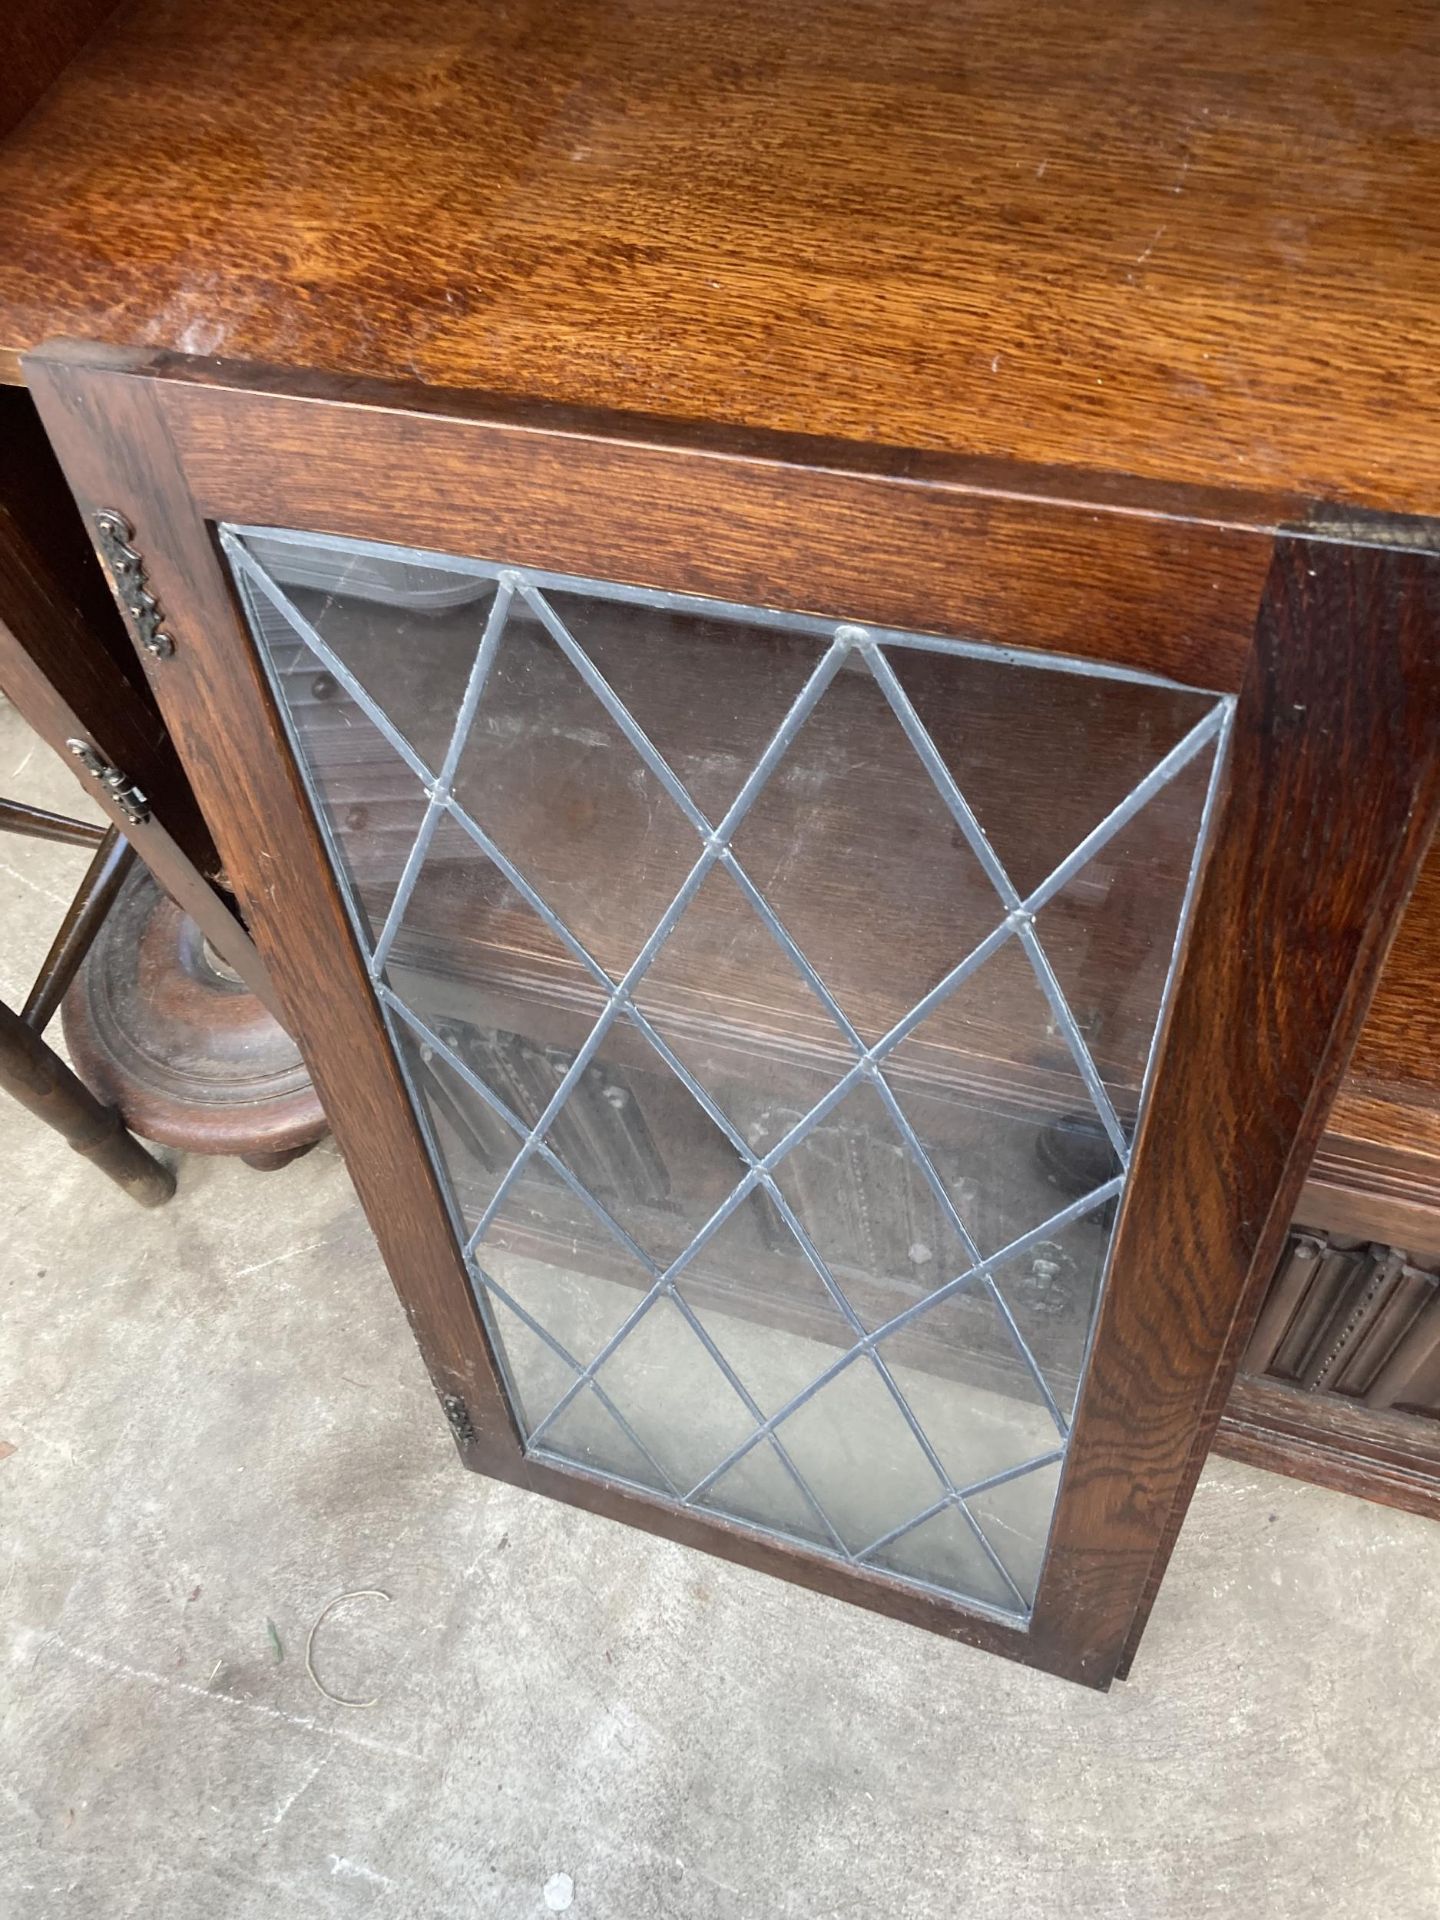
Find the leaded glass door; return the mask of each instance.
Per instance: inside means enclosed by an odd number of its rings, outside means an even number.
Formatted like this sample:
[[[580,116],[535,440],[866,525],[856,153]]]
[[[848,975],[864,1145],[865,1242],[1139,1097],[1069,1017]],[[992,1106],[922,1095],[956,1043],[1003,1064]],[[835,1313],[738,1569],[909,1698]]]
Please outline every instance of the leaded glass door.
[[[408,412],[393,395],[278,391],[261,375],[58,348],[30,362],[30,380],[82,505],[122,515],[140,556],[119,590],[151,597],[174,645],[146,666],[328,1111],[468,1464],[1089,1683],[1104,1686],[1132,1655],[1245,1333],[1248,1277],[1267,1272],[1433,810],[1434,673],[1420,557],[1276,534],[1242,502],[1147,501],[1107,482],[1082,499],[1018,471],[1006,485],[806,447],[499,410]],[[1357,754],[1368,771],[1363,805],[1332,770]]]
[[[1033,1602],[1150,1055],[1232,707],[1227,697],[967,644],[278,529],[224,527],[220,538],[285,716],[435,1162],[526,1452],[1022,1621]]]

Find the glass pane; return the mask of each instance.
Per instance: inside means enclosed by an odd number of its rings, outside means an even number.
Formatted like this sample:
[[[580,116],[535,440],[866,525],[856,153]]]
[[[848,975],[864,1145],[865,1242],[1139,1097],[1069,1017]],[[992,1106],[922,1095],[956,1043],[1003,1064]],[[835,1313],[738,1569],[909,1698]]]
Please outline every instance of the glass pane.
[[[1085,1348],[1102,1277],[1113,1208],[1113,1203],[1032,1242],[1023,1251],[995,1264],[991,1276],[995,1292],[1008,1310],[1064,1420],[1073,1418]]]
[[[825,1525],[810,1495],[805,1491],[796,1469],[773,1438],[752,1448],[712,1484],[698,1504],[723,1517],[748,1523],[784,1537],[793,1537],[825,1550],[837,1539]]]
[[[611,977],[617,979],[627,970],[702,852],[700,836],[529,607],[522,602],[513,608],[457,769],[454,796]]]
[[[713,825],[720,821],[825,651],[825,638],[782,629],[757,630],[724,617],[720,610],[698,612],[598,599],[580,592],[551,591],[548,598],[566,627]],[[733,674],[737,643],[745,647],[744,679]],[[703,731],[695,726],[695,714],[704,713]]]
[[[945,1486],[877,1366],[863,1355],[849,1363],[780,1424],[775,1434],[825,1515],[850,1551],[858,1554],[894,1526],[931,1506]]]
[[[1003,913],[990,884],[861,656],[849,657],[734,836],[735,855],[864,1041],[875,1042],[992,929]]]
[[[868,1556],[866,1563],[945,1591],[964,1593],[998,1610],[1013,1610],[1018,1596],[1003,1572],[994,1565],[976,1533],[957,1508],[947,1507]]]
[[[586,1387],[567,1405],[538,1441],[538,1448],[567,1462],[649,1490],[672,1495],[678,1491],[633,1435],[627,1432],[612,1408],[606,1405],[593,1385]]]
[[[686,1493],[751,1436],[758,1423],[675,1304],[664,1298],[657,1301],[598,1371],[595,1379],[677,1488]]]
[[[635,1004],[665,1044],[714,1101],[753,1153],[765,1154],[831,1090],[855,1060],[853,1044],[786,951],[776,930],[756,911],[730,871],[717,867],[706,876],[691,904],[635,989]]]
[[[876,1328],[974,1265],[954,1218],[925,1176],[919,1155],[909,1144],[875,1086],[863,1080],[784,1157],[776,1168],[776,1183],[809,1240],[867,1331]],[[963,1198],[958,1181],[953,1183],[955,1198]]]
[[[390,725],[429,769],[439,771],[495,592],[494,579],[476,579],[392,557],[260,535],[250,538],[248,548],[300,621],[374,702]],[[255,598],[269,603],[263,589]]]
[[[483,1296],[488,1326],[497,1340],[522,1431],[527,1435],[553,1410],[576,1377],[576,1371],[524,1320],[493,1291]]]
[[[752,1194],[705,1244],[678,1276],[677,1288],[765,1417],[777,1414],[853,1345],[857,1336],[855,1322],[845,1314],[773,1204],[762,1194]]]
[[[1060,1476],[1060,1463],[1053,1462],[969,1496],[966,1505],[1026,1602],[1034,1602]]]
[[[311,790],[358,917],[374,943],[392,905],[407,858],[427,814],[427,795],[411,769],[358,702],[300,637],[264,592],[246,587],[243,597],[255,631],[264,636],[269,667],[301,752]]]
[[[960,1294],[926,1312],[913,1325],[879,1344],[877,1351],[929,1439],[952,1485],[960,1490],[1057,1449],[1064,1438],[1040,1383],[1016,1348],[995,1305],[982,1288]]]
[[[1213,695],[955,642],[892,634],[858,642],[845,625],[469,561],[267,529],[224,531],[253,625],[346,889],[529,1448],[853,1564],[1024,1618],[1035,1592],[1226,710]]]

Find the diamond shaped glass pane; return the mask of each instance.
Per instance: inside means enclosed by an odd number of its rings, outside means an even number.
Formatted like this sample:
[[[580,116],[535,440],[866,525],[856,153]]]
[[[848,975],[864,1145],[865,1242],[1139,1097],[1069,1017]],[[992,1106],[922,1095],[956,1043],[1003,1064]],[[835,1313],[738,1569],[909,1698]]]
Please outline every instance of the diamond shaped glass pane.
[[[661,1494],[673,1494],[675,1490],[658,1468],[591,1387],[584,1388],[545,1431],[536,1444],[543,1451],[606,1478],[626,1482]]]
[[[570,592],[546,590],[550,604],[711,823],[719,823],[824,652],[828,640],[779,628],[759,628],[720,615],[623,603]],[[735,672],[737,652],[744,654],[744,673]]]
[[[1056,1449],[1063,1438],[1033,1373],[984,1287],[977,1287],[954,1294],[878,1345],[878,1352],[937,1453],[953,1485],[962,1488]]]
[[[451,816],[442,814],[425,849],[386,956],[385,978],[403,1001],[431,1027],[450,1021],[461,1027],[517,1033],[536,1027],[531,1007],[537,980],[547,982],[549,1008],[542,1041],[560,1051],[577,1051],[604,1008],[607,992],[462,826]],[[512,1108],[531,1124],[541,1110],[519,1084],[509,1081]],[[547,1076],[535,1069],[532,1093],[541,1093]]]
[[[535,1155],[509,1186],[476,1251],[482,1270],[492,1277],[583,1365],[594,1358],[648,1290],[652,1276],[542,1156]],[[473,1234],[490,1209],[519,1150],[520,1138],[441,1053],[423,1041],[398,1017],[392,1022],[400,1053],[426,1120],[452,1203],[467,1236]]]
[[[1027,666],[1013,659],[970,657],[961,664],[941,653],[894,645],[886,649],[887,660],[952,777],[960,787],[1021,896],[1029,894],[1196,724],[1203,720],[1215,702],[1206,694],[1095,675],[1075,676]]]
[[[440,768],[495,594],[494,583],[403,559],[261,535],[248,538],[247,549],[294,609],[355,679],[432,772]]]
[[[490,1289],[483,1289],[486,1320],[499,1344],[501,1361],[513,1389],[522,1430],[528,1435],[554,1408],[576,1377],[576,1370],[569,1364]]]
[[[778,1161],[774,1180],[825,1265],[866,1328],[878,1327],[975,1264],[876,1088],[863,1080]]]
[[[857,655],[835,677],[734,837],[735,855],[865,1041],[877,1041],[973,946],[989,933],[1002,913],[993,888],[902,731],[882,692]]]
[[[477,1251],[476,1261],[482,1273],[491,1278],[582,1367],[592,1365],[644,1298],[646,1276],[609,1245],[576,1246],[574,1235],[567,1244],[556,1245],[555,1224],[559,1215],[553,1177],[526,1172],[500,1218]]]
[[[701,1085],[757,1156],[764,1153],[829,1091],[855,1061],[853,1046],[729,872],[717,867],[706,878],[635,990],[634,1001],[663,1041]]]
[[[601,965],[617,979],[629,968],[702,852],[702,840],[529,607],[518,602],[510,613],[455,780],[455,797]]]
[[[1115,1107],[1129,1127],[1133,1122],[1169,967],[1213,759],[1213,748],[1203,751],[1127,824],[1037,915],[1034,928]]]
[[[348,693],[258,589],[245,593],[253,623],[266,638],[273,682],[303,757],[313,794],[357,916],[373,947],[395,896],[407,857],[427,812],[427,796],[416,775]]]
[[[447,817],[434,835],[385,961],[386,983],[529,1130],[555,1099],[605,1006],[606,993],[462,827]],[[675,1259],[725,1198],[743,1170],[733,1147],[629,1021],[616,1021],[595,1057],[587,1063],[545,1133],[545,1143],[651,1259],[663,1265]],[[550,983],[548,1004],[536,1005],[533,988],[540,978]]]
[[[947,1507],[868,1556],[866,1563],[949,1593],[972,1598],[992,1608],[1013,1612],[1019,1609],[1017,1597],[985,1552],[974,1531],[955,1508]]]
[[[1010,937],[884,1059],[883,1073],[982,1255],[996,1253],[1058,1211],[1055,1192],[1040,1155],[1047,1130],[1064,1115],[1079,1115],[1099,1126],[1096,1108],[1020,940]],[[1099,1185],[1116,1171],[1111,1155]]]
[[[902,1519],[926,1509],[943,1492],[943,1485],[874,1364],[862,1357],[852,1361],[778,1425],[775,1434],[811,1492],[851,1552],[860,1551]]]
[[[249,592],[249,612],[346,892],[374,947],[387,1014],[498,1348],[517,1419],[537,1451],[832,1555],[863,1555],[891,1576],[1011,1611],[1029,1603],[1038,1578],[1060,1466],[1028,1463],[1063,1451],[1095,1317],[1123,1169],[1114,1140],[1132,1128],[1182,911],[1221,712],[1213,696],[1016,658],[964,643],[882,634],[872,643],[815,620],[656,596],[610,583],[514,575],[506,616],[481,654],[504,556],[473,563],[359,543],[241,530],[280,598]],[[1006,930],[1008,907],[1037,890],[1032,931]],[[729,846],[705,838],[743,795]],[[736,1184],[774,1154],[773,1186]],[[1055,1218],[1100,1190],[1106,1197],[1059,1227]],[[626,999],[615,988],[645,951]]]
[[[1109,1249],[1114,1208],[1108,1204],[1052,1233],[1034,1241],[1021,1252],[993,1267],[992,1279],[1067,1423],[1073,1415],[1085,1352]]]
[[[522,1138],[435,1046],[429,1043],[397,1016],[390,1024],[412,1088],[428,1124],[429,1135],[440,1162],[454,1207],[468,1234],[478,1226],[520,1148]],[[451,1029],[448,1037],[454,1041],[460,1037]]]
[[[676,1286],[765,1416],[778,1412],[855,1344],[856,1333],[768,1196],[754,1192],[726,1221],[683,1269]]]
[[[967,1506],[1028,1604],[1034,1602],[1060,1479],[1061,1463],[1056,1461],[968,1497]]]
[[[800,1540],[827,1551],[833,1549],[832,1538],[822,1522],[813,1501],[801,1487],[795,1470],[787,1464],[773,1438],[752,1448],[712,1484],[696,1504],[728,1519],[741,1521],[790,1538]]]
[[[596,1374],[597,1383],[677,1487],[687,1492],[748,1438],[758,1424],[674,1302],[662,1297],[654,1303]]]

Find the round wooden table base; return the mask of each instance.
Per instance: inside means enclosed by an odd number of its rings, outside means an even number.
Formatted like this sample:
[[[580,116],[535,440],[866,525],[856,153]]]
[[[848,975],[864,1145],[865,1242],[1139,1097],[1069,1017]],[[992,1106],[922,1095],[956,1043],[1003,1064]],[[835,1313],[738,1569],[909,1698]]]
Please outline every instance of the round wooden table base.
[[[78,1075],[101,1100],[114,1104],[136,1135],[184,1151],[238,1156],[260,1171],[274,1170],[309,1149],[328,1129],[319,1101],[292,1039],[207,945],[197,927],[159,888],[143,866],[131,872],[62,1005],[63,1030]]]

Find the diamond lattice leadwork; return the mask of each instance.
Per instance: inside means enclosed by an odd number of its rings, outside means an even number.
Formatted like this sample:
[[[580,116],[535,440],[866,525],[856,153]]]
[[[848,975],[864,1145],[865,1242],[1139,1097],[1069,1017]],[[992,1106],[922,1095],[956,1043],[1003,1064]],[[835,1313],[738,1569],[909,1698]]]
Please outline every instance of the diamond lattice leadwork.
[[[982,676],[1025,671],[994,650],[282,532],[228,530],[221,536],[282,702],[433,1154],[528,1449],[915,1583],[1021,1616],[1032,1602],[1130,1147],[1097,1017],[1077,1017],[1061,907],[1089,888],[1105,904],[1105,855],[1167,798],[1214,781],[1229,703],[1197,693],[1148,765],[1022,890],[965,790],[964,747],[926,725],[950,657],[984,663]],[[1007,976],[1006,1008],[1025,995],[1054,1062],[1092,1118],[1094,1182],[1061,1207],[1040,1182],[996,1208],[984,1150],[957,1153],[925,1091],[928,1059],[949,1057]],[[889,927],[891,1005],[878,1017],[849,937],[869,905],[805,804],[840,742],[852,743],[889,819],[969,885],[948,954],[905,952],[903,925]],[[757,637],[757,698],[716,711],[714,752],[670,759],[635,714],[666,715],[649,666],[713,676],[734,629]],[[493,950],[566,977],[562,1015],[538,1038],[505,1027],[503,965],[479,992],[435,959],[436,930],[483,909]],[[802,1045],[743,1075],[706,1026],[695,974],[712,960],[736,993],[759,972]],[[680,1194],[621,1064],[639,1059],[673,1090],[669,1124],[696,1175]],[[620,893],[597,890],[583,855],[645,830],[646,858]],[[807,899],[833,885],[838,911],[807,943],[793,933],[787,903],[808,847]],[[648,653],[611,616],[618,607],[673,650]],[[450,615],[425,646],[413,617],[421,606]],[[540,1260],[534,1247],[568,1239],[586,1258]],[[737,1274],[749,1277],[750,1318],[732,1311]],[[1015,1159],[1006,1121],[983,1146]],[[1167,936],[1169,965],[1184,912],[1177,894]],[[1203,809],[1190,801],[1185,830],[1198,847]]]

